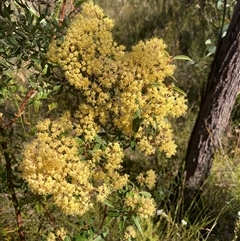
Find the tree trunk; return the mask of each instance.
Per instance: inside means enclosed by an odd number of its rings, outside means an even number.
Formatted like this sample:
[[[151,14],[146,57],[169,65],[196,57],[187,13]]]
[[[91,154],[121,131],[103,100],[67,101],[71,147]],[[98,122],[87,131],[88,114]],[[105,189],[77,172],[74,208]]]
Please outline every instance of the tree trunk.
[[[185,162],[186,184],[187,188],[195,190],[200,187],[208,176],[212,163],[214,153],[219,146],[221,141],[221,137],[227,126],[240,86],[240,0],[238,0],[226,36],[220,39],[217,48],[214,60],[212,64],[206,88],[195,125],[189,141]]]

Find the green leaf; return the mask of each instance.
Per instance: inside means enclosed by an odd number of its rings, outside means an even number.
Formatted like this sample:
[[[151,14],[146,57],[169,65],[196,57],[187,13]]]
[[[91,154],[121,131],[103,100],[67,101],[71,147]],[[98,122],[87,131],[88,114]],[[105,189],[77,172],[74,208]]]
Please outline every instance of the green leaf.
[[[95,235],[94,228],[92,227],[90,227],[87,232],[89,236],[90,239],[92,240],[93,239]]]
[[[84,143],[84,141],[79,137],[77,137],[76,140],[79,145],[85,144]]]
[[[32,57],[31,60],[36,63],[40,64],[41,63],[41,59],[35,58]]]
[[[79,1],[75,1],[75,8],[79,7],[82,3],[86,2],[88,0],[77,0]]]
[[[137,149],[136,148],[136,144],[137,146],[136,141],[135,139],[132,139],[130,143],[132,151],[133,150]]]
[[[78,149],[78,154],[81,155],[85,149],[86,148],[82,147]]]
[[[134,133],[138,132],[138,131],[140,127],[140,125],[143,120],[143,118],[135,117],[137,118],[133,119],[132,124],[132,128],[133,132],[136,132]]]
[[[128,216],[124,216],[119,220],[118,225],[118,227],[120,231],[124,231],[122,230],[124,229],[126,220],[128,220]]]
[[[74,241],[86,241],[87,239],[81,235],[75,235],[73,238]]]
[[[107,213],[109,217],[119,217],[120,215],[118,211],[108,211]]]
[[[11,9],[11,5],[10,3],[8,7],[5,6],[3,10],[3,16],[6,17],[7,17],[7,18],[11,23],[11,16],[14,11]]]
[[[16,6],[16,7],[20,7],[24,9],[28,8],[27,7],[22,1],[15,0],[14,3]]]
[[[20,45],[19,44],[15,38],[13,37],[8,37],[8,41],[13,45],[16,46]]]
[[[96,135],[95,139],[97,143],[98,143],[104,146],[105,145],[107,144],[105,140],[103,138],[102,139],[100,135]]]
[[[99,235],[93,240],[96,241],[104,241],[105,239],[101,237],[103,236]]]
[[[161,85],[157,82],[153,82],[152,81],[151,86],[158,87]]]
[[[138,217],[134,216],[133,219],[134,222],[137,228],[141,235],[142,236],[143,236],[143,232],[141,226],[139,222]]]
[[[104,203],[105,204],[110,207],[113,208],[115,207],[107,200],[105,200]]]
[[[174,60],[182,60],[193,61],[191,58],[185,55],[179,55],[175,56],[171,59]]]
[[[102,144],[98,143],[94,146],[93,151],[99,150],[101,146],[101,145]]]
[[[68,236],[67,235],[64,239],[64,241],[71,241],[71,238]]]
[[[150,198],[152,196],[149,192],[143,191],[142,191],[138,193],[146,197]]]
[[[99,235],[93,240],[96,241],[103,241],[107,239],[105,239],[109,232],[108,230]]]
[[[27,38],[26,34],[20,30],[16,29],[15,30],[15,34],[16,32],[17,36],[19,36],[25,39]]]
[[[172,85],[171,88],[172,89],[176,91],[185,96],[186,96],[186,93],[182,90],[174,85]]]
[[[42,205],[37,202],[35,206],[36,211],[37,213],[41,213],[43,210]]]
[[[54,102],[48,105],[48,112],[47,113],[51,112],[51,111],[57,107],[59,105],[55,102]]]
[[[129,191],[128,193],[127,191],[126,197],[133,197],[134,196],[134,192],[133,191]]]
[[[134,118],[139,118],[141,115],[141,113],[139,109],[134,113],[134,114],[133,118],[136,119]]]
[[[0,59],[0,66],[2,66],[6,68],[8,68],[9,67],[5,61]]]

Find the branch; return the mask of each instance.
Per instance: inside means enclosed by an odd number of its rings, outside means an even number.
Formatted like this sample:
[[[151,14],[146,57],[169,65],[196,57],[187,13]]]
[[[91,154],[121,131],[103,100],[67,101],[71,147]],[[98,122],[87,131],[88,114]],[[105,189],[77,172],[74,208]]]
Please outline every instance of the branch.
[[[21,241],[25,241],[25,235],[23,229],[21,213],[19,204],[14,187],[13,180],[12,165],[12,161],[15,157],[10,153],[8,149],[8,145],[7,141],[3,140],[1,143],[1,145],[6,164],[6,169],[7,187],[11,196],[11,200],[12,200],[15,212],[16,220],[18,228],[18,232],[20,240]],[[6,133],[9,134],[9,130],[12,126],[22,114],[27,103],[30,97],[31,98],[35,92],[32,88],[27,94],[19,109],[19,111],[15,114],[15,118],[13,118],[7,125],[1,117],[0,119],[1,123],[0,130],[0,135],[5,137]]]
[[[11,160],[15,157],[11,157],[11,155],[8,151],[8,146],[6,141],[3,141],[1,144],[6,163],[6,171],[7,183],[7,187],[10,193],[11,197],[14,207],[17,225],[18,227],[18,232],[20,240],[21,241],[25,241],[25,235],[23,229],[21,213],[19,203],[17,198],[12,180],[13,176],[12,171],[12,164]],[[3,137],[4,135],[4,128],[2,127],[0,127],[0,133]]]
[[[30,90],[29,91],[25,97],[25,98],[20,107],[18,112],[15,114],[15,118],[14,118],[5,126],[8,128],[10,128],[17,120],[22,114],[29,99],[35,94],[35,90],[32,89]]]

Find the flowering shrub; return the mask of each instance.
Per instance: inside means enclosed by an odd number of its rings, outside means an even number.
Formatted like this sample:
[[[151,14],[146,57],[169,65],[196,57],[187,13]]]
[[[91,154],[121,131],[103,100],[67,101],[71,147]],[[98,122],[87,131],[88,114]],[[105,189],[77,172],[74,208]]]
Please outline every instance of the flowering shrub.
[[[111,31],[114,25],[113,21],[108,18],[98,6],[89,3],[82,5],[82,10],[71,23],[63,40],[54,40],[49,47],[48,57],[50,61],[58,65],[63,71],[66,79],[80,94],[81,102],[77,109],[74,113],[66,112],[57,120],[46,119],[37,124],[37,137],[25,147],[24,159],[21,165],[24,178],[35,193],[43,195],[51,195],[54,201],[66,214],[75,215],[83,215],[94,207],[96,203],[112,202],[111,207],[118,204],[115,197],[129,184],[129,176],[123,173],[122,166],[124,150],[131,147],[133,149],[137,148],[146,155],[150,155],[162,150],[168,158],[176,152],[170,119],[178,117],[184,114],[187,108],[185,97],[164,83],[165,78],[173,75],[175,67],[171,62],[171,58],[166,51],[166,46],[161,39],[154,38],[144,42],[140,42],[129,52],[125,51],[123,46],[119,46],[113,39]],[[123,212],[146,218],[153,216],[156,210],[156,204],[150,195],[145,195],[136,187],[132,186],[122,197],[125,208]],[[136,179],[141,189],[151,189],[155,186],[157,176],[153,170],[149,170],[146,174],[140,174]],[[134,237],[133,229],[129,225],[124,237]]]
[[[158,149],[165,152],[168,157],[175,153],[176,146],[172,139],[172,131],[171,126],[167,118],[172,117],[178,117],[183,114],[186,110],[185,98],[177,92],[166,86],[163,82],[166,77],[172,75],[175,68],[171,63],[171,58],[165,50],[166,46],[161,39],[154,38],[145,42],[140,42],[132,48],[132,52],[125,52],[123,46],[118,46],[114,41],[111,32],[113,25],[113,21],[107,18],[99,7],[91,4],[83,4],[82,13],[77,16],[70,26],[63,42],[57,40],[52,43],[49,50],[48,56],[50,60],[60,65],[63,70],[68,81],[76,88],[82,91],[82,96],[83,102],[79,107],[76,116],[79,120],[79,124],[76,128],[76,132],[80,135],[84,134],[84,138],[89,141],[93,140],[96,134],[103,130],[106,133],[111,134],[118,130],[129,139],[133,138],[137,143],[141,151],[148,155],[153,154]]]
[[[106,199],[112,190],[120,190],[127,182],[128,178],[126,174],[122,176],[117,172],[120,169],[123,156],[123,151],[117,142],[113,143],[109,142],[104,149],[92,150],[93,146],[70,134],[74,127],[70,120],[70,113],[66,112],[59,120],[53,121],[47,119],[37,125],[38,132],[37,138],[30,143],[26,148],[24,153],[26,158],[22,163],[23,169],[23,176],[27,181],[32,190],[43,195],[52,194],[55,202],[60,207],[68,214],[75,214],[82,215],[92,207],[94,200],[102,202]],[[81,148],[83,148],[83,153],[80,153]]]

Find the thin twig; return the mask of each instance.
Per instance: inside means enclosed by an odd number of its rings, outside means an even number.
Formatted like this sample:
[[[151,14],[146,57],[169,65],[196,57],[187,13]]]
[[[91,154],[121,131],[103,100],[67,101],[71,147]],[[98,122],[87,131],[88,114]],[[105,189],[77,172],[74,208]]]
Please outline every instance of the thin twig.
[[[2,141],[1,144],[2,149],[6,164],[6,169],[7,187],[11,196],[11,200],[12,200],[15,212],[15,215],[18,228],[18,232],[20,240],[21,241],[25,241],[25,235],[23,229],[22,219],[21,212],[19,204],[14,187],[13,181],[12,164],[12,160],[16,158],[10,153],[8,149],[8,145],[7,141]],[[0,132],[1,136],[6,136],[4,135],[9,134],[13,124],[15,123],[22,114],[29,99],[30,98],[31,98],[35,91],[32,88],[27,94],[19,109],[19,111],[15,114],[15,118],[12,119],[9,123],[5,123],[5,122],[1,117],[1,121]]]
[[[17,120],[22,114],[24,111],[25,107],[28,102],[28,101],[32,96],[35,92],[35,90],[31,89],[30,89],[21,105],[18,111],[15,115],[15,119],[14,117],[6,126],[8,128],[10,128]]]
[[[6,168],[7,186],[10,193],[14,208],[15,212],[16,220],[18,228],[18,232],[20,240],[21,241],[25,241],[25,235],[23,229],[21,213],[19,204],[15,191],[12,179],[13,178],[12,169],[12,164],[11,160],[15,157],[11,157],[11,155],[8,151],[8,147],[7,142],[5,142],[5,141],[1,143],[1,145],[5,159],[6,163]],[[0,127],[0,131],[1,135],[4,135],[4,131],[3,127]]]
[[[104,215],[102,221],[100,225],[100,230],[102,230],[105,220],[107,216],[107,209],[108,209],[107,205],[105,205],[104,210]]]

